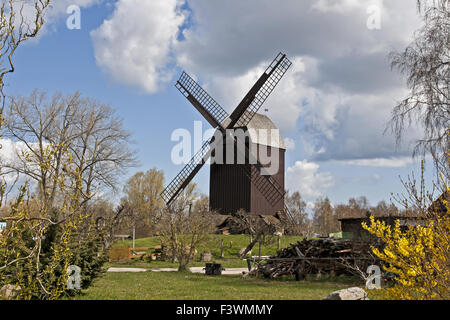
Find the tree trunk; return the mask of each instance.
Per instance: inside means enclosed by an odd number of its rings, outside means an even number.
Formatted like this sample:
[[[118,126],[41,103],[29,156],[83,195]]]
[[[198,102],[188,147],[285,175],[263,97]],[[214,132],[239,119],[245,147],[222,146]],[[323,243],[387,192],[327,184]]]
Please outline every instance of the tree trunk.
[[[257,235],[256,235],[255,239],[250,242],[250,243],[244,251],[240,256],[240,258],[241,258],[245,257],[248,252],[251,251],[255,244],[258,242],[261,237],[261,235],[259,234]]]

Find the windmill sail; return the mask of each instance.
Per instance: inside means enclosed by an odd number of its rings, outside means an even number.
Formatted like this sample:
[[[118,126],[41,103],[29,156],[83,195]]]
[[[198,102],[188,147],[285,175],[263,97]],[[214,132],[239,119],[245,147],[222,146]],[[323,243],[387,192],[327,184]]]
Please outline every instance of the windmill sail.
[[[285,54],[280,53],[277,56],[259,79],[230,116],[225,111],[209,94],[190,77],[187,73],[183,72],[175,86],[205,118],[214,128],[218,128],[224,135],[226,129],[246,126],[257,112],[286,72],[292,64]],[[210,157],[214,149],[213,143],[214,138],[205,143],[189,162],[169,184],[161,195],[168,206],[189,183]],[[271,176],[265,175],[261,175],[262,166],[257,159],[252,158],[253,156],[246,145],[245,150],[239,150],[239,152],[245,152],[246,163],[257,163],[243,166],[239,166],[264,197],[273,205],[284,199],[285,193],[284,189]],[[231,118],[225,129],[222,124],[227,118]],[[236,144],[238,140],[234,137]]]
[[[228,117],[227,113],[207,92],[190,77],[187,73],[183,72],[180,78],[177,82],[175,86],[194,106],[205,118],[214,128],[221,127],[221,123],[223,123]]]
[[[167,205],[169,205],[190,182],[197,173],[208,160],[211,155],[212,150],[211,145],[212,141],[206,141],[200,149],[178,174],[169,184],[161,194]]]
[[[230,117],[232,121],[230,123],[228,127],[243,127],[247,125],[263,104],[292,64],[285,54],[279,53],[263,74],[247,94],[235,110]]]
[[[214,128],[219,127],[224,133],[224,129],[221,123],[225,121],[228,117],[227,112],[194,80],[185,72],[183,72],[175,86],[205,118]],[[201,148],[169,184],[161,194],[161,195],[168,206],[171,203],[190,182],[211,156],[213,149],[212,145],[214,138],[209,141],[205,142]]]

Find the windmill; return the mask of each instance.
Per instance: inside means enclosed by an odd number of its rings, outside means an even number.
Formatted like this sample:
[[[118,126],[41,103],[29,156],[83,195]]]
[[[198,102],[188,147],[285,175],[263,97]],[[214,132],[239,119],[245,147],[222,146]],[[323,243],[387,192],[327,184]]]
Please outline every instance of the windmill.
[[[252,212],[252,203],[265,203],[265,208],[260,208],[266,214],[284,210],[290,216],[289,212],[284,204],[285,191],[284,187],[284,167],[281,171],[282,176],[281,180],[274,176],[267,174],[265,167],[257,156],[250,150],[248,141],[240,141],[238,137],[229,134],[229,132],[238,128],[248,128],[254,118],[260,117],[258,111],[292,64],[285,54],[280,52],[230,115],[202,88],[184,71],[180,77],[175,86],[187,99],[220,134],[215,134],[211,140],[205,142],[200,149],[171,182],[167,186],[161,195],[168,207],[177,198],[208,160],[215,157],[215,150],[230,141],[246,160],[244,164],[211,164],[210,203],[211,209],[224,213],[231,213],[240,209],[244,209],[248,212]],[[230,204],[228,208],[218,207],[218,204],[226,204]],[[245,149],[239,151],[238,143]],[[240,184],[245,184],[245,188],[239,188]],[[258,196],[252,199],[252,194],[257,194]],[[224,176],[227,181],[222,184]]]

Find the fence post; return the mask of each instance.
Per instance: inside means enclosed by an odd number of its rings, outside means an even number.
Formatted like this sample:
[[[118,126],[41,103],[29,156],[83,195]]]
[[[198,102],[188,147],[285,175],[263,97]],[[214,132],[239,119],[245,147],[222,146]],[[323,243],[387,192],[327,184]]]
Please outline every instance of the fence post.
[[[223,259],[223,245],[224,241],[225,240],[221,239],[221,256]]]
[[[261,240],[259,240],[259,257],[261,260],[261,249],[262,243],[261,245]]]
[[[134,250],[135,247],[135,224],[133,224],[133,229],[132,234],[133,232],[132,246]]]
[[[280,250],[281,246],[281,235],[278,235],[278,250]]]

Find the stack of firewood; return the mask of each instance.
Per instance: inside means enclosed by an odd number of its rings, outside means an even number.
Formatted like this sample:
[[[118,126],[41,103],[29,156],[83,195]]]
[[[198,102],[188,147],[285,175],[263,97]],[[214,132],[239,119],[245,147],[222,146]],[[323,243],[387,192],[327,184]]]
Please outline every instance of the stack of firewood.
[[[375,244],[365,241],[358,241],[327,238],[325,239],[316,239],[312,240],[304,239],[295,243],[291,243],[289,247],[280,250],[276,256],[272,256],[269,260],[262,261],[252,270],[252,274],[261,274],[269,278],[275,278],[284,275],[295,275],[297,279],[305,278],[307,274],[332,273],[336,275],[345,274],[354,274],[361,270],[365,271],[369,265],[376,263],[376,259],[371,253],[370,246]]]

